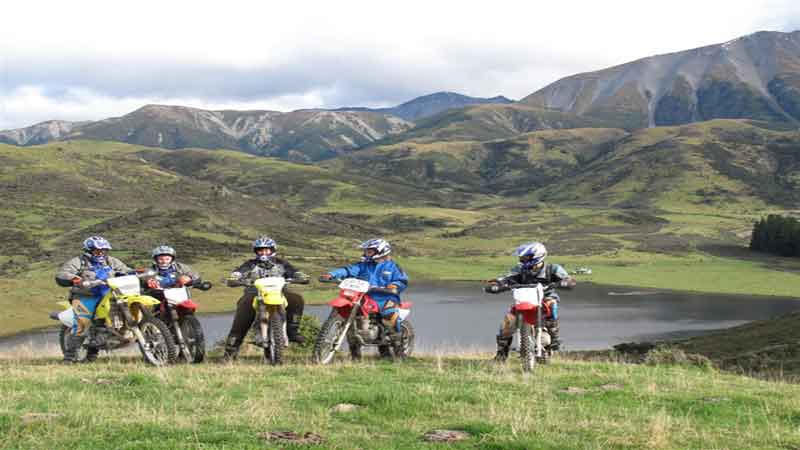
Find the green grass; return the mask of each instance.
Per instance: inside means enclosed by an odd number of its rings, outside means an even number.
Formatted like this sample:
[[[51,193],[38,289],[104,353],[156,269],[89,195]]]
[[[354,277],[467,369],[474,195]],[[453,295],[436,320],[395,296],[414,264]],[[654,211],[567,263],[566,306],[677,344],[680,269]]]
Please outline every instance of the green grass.
[[[103,359],[92,365],[66,367],[43,360],[8,360],[0,368],[0,448],[52,449],[137,448],[167,449],[194,448],[324,448],[417,449],[440,448],[522,449],[682,449],[686,448],[787,449],[800,445],[799,418],[800,386],[750,379],[691,366],[642,366],[595,362],[557,361],[548,366],[537,367],[535,376],[522,376],[517,365],[496,368],[483,358],[464,357],[418,359],[394,364],[368,359],[365,363],[314,367],[299,361],[280,368],[266,367],[252,359],[229,367],[211,364],[153,369],[136,362]],[[315,432],[325,439],[324,444],[303,446],[266,441],[258,435],[273,431]],[[469,432],[470,438],[455,444],[433,444],[422,441],[423,434],[436,428]],[[359,406],[354,412],[331,412],[341,402]],[[51,417],[30,418],[45,412]]]

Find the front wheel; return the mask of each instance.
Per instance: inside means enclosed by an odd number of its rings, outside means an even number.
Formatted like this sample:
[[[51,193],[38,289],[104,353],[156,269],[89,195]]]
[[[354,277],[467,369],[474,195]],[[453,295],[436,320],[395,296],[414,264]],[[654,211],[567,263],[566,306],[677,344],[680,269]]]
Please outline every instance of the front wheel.
[[[323,323],[314,345],[312,359],[314,363],[321,364],[327,364],[332,361],[338,348],[336,348],[341,339],[342,334],[346,332],[346,321],[338,312],[333,311],[326,321]]]
[[[134,327],[134,332],[137,338],[140,350],[146,362],[155,366],[163,366],[177,359],[177,348],[175,345],[174,340],[167,326],[159,319],[148,315],[139,322],[138,327]]]
[[[521,325],[520,332],[520,357],[522,364],[523,372],[530,372],[534,370],[536,359],[535,360],[534,342],[532,334],[532,326],[526,323],[520,318]]]
[[[279,365],[283,364],[285,336],[284,332],[285,326],[283,315],[276,311],[274,311],[270,314],[269,323],[269,342],[264,348],[264,353],[265,359],[273,365]]]
[[[199,363],[203,361],[205,356],[205,341],[202,327],[198,319],[192,314],[187,314],[180,318],[179,323],[185,344],[191,357],[191,362],[195,363]]]

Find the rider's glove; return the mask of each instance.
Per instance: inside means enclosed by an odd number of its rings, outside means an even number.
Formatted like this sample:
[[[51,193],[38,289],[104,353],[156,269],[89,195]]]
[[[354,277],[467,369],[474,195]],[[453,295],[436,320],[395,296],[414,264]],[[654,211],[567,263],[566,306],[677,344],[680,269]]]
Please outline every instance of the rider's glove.
[[[488,293],[499,293],[500,291],[500,286],[496,284],[492,284],[484,287],[484,291]]]
[[[321,275],[320,275],[319,279],[321,280],[319,281],[328,281],[333,279],[333,277],[330,273],[326,273]]]
[[[77,277],[73,277],[71,281],[74,286],[80,286],[82,279],[81,278],[76,276]]]
[[[159,289],[159,282],[155,278],[151,278],[146,281],[146,284],[149,289]]]
[[[177,284],[180,286],[185,286],[191,284],[192,280],[190,276],[184,275],[180,275],[177,280]]]

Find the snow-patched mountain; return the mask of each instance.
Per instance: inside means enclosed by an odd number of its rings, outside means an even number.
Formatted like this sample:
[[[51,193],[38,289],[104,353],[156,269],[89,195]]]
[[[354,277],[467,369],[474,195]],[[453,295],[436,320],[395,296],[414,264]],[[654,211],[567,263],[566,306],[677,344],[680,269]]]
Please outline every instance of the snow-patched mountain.
[[[0,142],[9,144],[25,146],[26,145],[36,145],[60,139],[69,134],[75,128],[86,124],[90,122],[75,122],[56,120],[50,120],[27,127],[13,130],[4,131],[0,131]]]
[[[272,111],[212,111],[180,106],[148,105],[121,117],[83,123],[61,128],[61,133],[51,133],[47,139],[21,139],[17,136],[30,136],[32,127],[0,132],[0,141],[21,145],[31,145],[54,140],[79,139],[106,140],[173,149],[193,147],[200,148],[222,148],[235,149],[261,155],[275,156],[300,161],[310,161],[328,158],[347,151],[359,148],[391,134],[397,134],[411,128],[413,124],[397,117],[366,111],[303,110],[285,113]]]
[[[649,57],[598,71],[579,74],[563,78],[519,101],[528,105],[555,109],[579,115],[613,120],[620,126],[631,129],[650,126],[671,125],[721,118],[744,118],[773,121],[794,122],[800,120],[800,32],[759,32],[724,43],[668,54]]]

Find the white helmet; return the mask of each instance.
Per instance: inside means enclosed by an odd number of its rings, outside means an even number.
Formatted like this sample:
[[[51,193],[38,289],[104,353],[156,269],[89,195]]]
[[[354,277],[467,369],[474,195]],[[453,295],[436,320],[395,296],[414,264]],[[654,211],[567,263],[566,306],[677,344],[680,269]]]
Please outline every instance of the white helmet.
[[[391,246],[386,240],[379,238],[375,238],[363,242],[358,246],[365,251],[362,257],[362,261],[369,262],[376,258],[380,258],[386,256],[391,253]],[[374,249],[376,252],[376,254],[372,256],[366,256],[366,249]]]
[[[521,245],[515,250],[514,255],[518,256],[523,269],[531,269],[543,262],[548,254],[546,248],[542,243],[536,242],[530,242]]]

